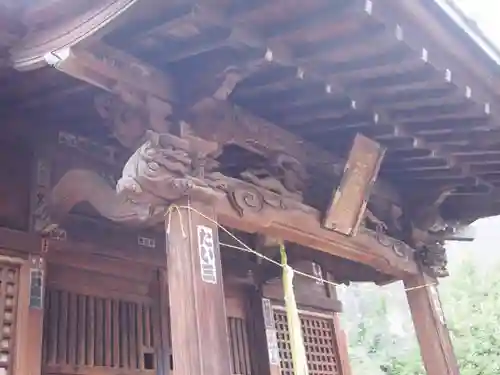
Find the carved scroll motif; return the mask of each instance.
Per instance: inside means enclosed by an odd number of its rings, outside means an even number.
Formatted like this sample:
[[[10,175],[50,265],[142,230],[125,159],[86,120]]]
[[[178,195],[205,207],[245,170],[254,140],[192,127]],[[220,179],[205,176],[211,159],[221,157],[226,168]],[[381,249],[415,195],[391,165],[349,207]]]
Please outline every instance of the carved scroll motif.
[[[366,234],[376,239],[378,243],[385,247],[390,248],[397,256],[406,260],[412,259],[414,255],[413,249],[404,242],[391,237],[385,234],[379,230],[371,230],[361,226],[360,231],[361,233]]]
[[[242,179],[228,177],[217,171],[218,162],[212,157],[219,153],[216,144],[193,137],[180,138],[169,134],[159,134],[149,131],[147,141],[133,154],[126,164],[116,188],[118,194],[128,200],[133,202],[165,207],[169,204],[183,197],[190,196],[199,199],[227,198],[238,214],[242,216],[246,213],[259,213],[267,207],[281,210],[305,208],[301,203],[301,195],[299,191],[291,192],[284,185],[290,183],[268,174],[264,177],[260,177],[255,171],[244,171],[241,175]]]

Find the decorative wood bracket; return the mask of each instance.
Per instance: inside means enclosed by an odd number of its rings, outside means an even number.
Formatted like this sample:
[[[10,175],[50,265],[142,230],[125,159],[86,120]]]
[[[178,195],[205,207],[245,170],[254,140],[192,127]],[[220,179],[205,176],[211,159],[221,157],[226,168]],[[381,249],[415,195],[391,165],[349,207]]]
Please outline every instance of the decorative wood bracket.
[[[215,207],[219,220],[225,225],[243,231],[261,233],[373,266],[382,272],[397,276],[419,272],[413,258],[413,251],[403,243],[381,234],[372,234],[369,230],[349,239],[339,234],[320,228],[320,212],[295,200],[257,185],[223,175],[215,171],[212,156],[216,147],[210,152],[207,146],[202,154],[194,152],[201,149],[195,144],[207,141],[194,138],[188,139],[167,135],[150,134],[150,139],[134,153],[125,166],[122,177],[117,184],[117,192],[131,201],[149,204],[153,207],[168,207],[171,203],[190,195],[194,200],[210,199]]]

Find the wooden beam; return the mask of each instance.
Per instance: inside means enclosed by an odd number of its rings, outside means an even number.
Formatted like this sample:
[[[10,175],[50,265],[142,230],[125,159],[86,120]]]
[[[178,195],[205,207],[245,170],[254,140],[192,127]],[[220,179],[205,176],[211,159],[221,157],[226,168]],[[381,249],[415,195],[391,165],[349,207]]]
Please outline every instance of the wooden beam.
[[[460,373],[447,327],[435,283],[436,281],[422,275],[418,275],[404,280],[404,284],[407,291],[408,302],[411,312],[425,368],[428,375],[459,375]]]
[[[371,188],[378,176],[378,172],[384,156],[385,150],[380,144],[360,134],[358,134],[354,139],[340,184],[332,194],[331,200],[329,205],[326,209],[322,225],[329,229],[337,231],[342,234],[352,236],[356,234],[364,216],[366,207],[371,193]]]
[[[346,160],[337,157],[324,149],[289,132],[275,124],[252,114],[242,108],[225,101],[206,101],[201,105],[193,108],[186,120],[189,124],[194,135],[204,139],[214,141],[222,145],[229,144],[236,144],[242,147],[261,153],[281,151],[297,159],[303,166],[312,170],[319,170],[326,176],[335,176],[340,177]],[[374,185],[373,194],[394,202],[398,202],[399,194],[388,182],[379,178]]]
[[[227,334],[225,305],[218,236],[218,229],[213,222],[191,212],[182,215],[174,211],[170,220],[171,227],[168,233],[169,243],[167,258],[168,270],[168,284],[170,304],[170,318],[173,323],[171,329],[174,371],[180,375],[198,374],[203,375],[226,375],[230,373],[230,355]],[[180,204],[189,206],[216,220],[214,209],[208,205],[187,200]]]
[[[236,213],[228,200],[224,199],[218,202],[216,209],[219,221],[226,226],[252,233],[259,233],[282,239],[333,255],[348,259],[368,265],[384,273],[398,277],[402,277],[406,274],[414,274],[419,271],[417,265],[413,259],[413,251],[401,242],[388,239],[385,239],[381,242],[390,241],[394,244],[387,248],[379,242],[375,233],[365,229],[355,237],[349,238],[338,233],[323,229],[321,225],[321,212],[304,205],[302,209],[281,211],[267,207],[260,211],[255,212],[249,211],[242,217]],[[392,251],[393,246],[400,249],[396,252]]]
[[[63,15],[54,22],[50,22],[50,12],[49,16],[49,22],[32,23],[26,36],[10,50],[11,63],[16,70],[30,70],[39,68],[47,65],[45,58],[46,54],[63,49],[72,47],[78,43],[89,39],[97,33],[104,35],[104,30],[110,31],[116,19],[127,12],[131,7],[141,1],[135,0],[107,0],[103,1],[82,1],[73,3],[69,6],[64,8]],[[27,14],[28,20],[31,15]],[[60,6],[57,11],[61,11]]]
[[[95,42],[85,48],[77,46],[51,52],[45,55],[46,62],[60,71],[109,92],[124,96],[137,95],[144,101],[143,105],[147,105],[147,97],[151,95],[167,103],[175,102],[175,93],[171,79],[168,75],[128,54],[101,42]]]
[[[395,123],[391,117],[387,114],[385,109],[374,106],[364,99],[365,95],[361,90],[340,85],[344,90],[359,107],[371,108],[375,108],[374,117],[379,119],[376,123],[382,123],[393,124],[398,130],[398,132],[404,132],[410,138],[430,149],[441,151],[439,147],[428,144],[407,127],[403,124]],[[379,4],[375,4],[370,0],[357,0],[350,4],[350,9],[357,10],[359,13],[372,20],[378,21],[378,12],[380,8]],[[289,57],[294,55],[289,52],[287,47],[278,43],[273,38],[273,47],[279,46],[273,54],[278,57],[284,51],[288,51],[282,56],[275,59],[286,66],[301,68],[304,64],[293,58]],[[384,33],[387,38],[397,41],[398,44],[406,44],[406,36],[400,25],[396,25],[392,31],[387,30]],[[437,75],[433,80],[437,87],[441,88],[445,88],[450,85],[454,85],[458,87],[453,80],[448,70],[445,70],[442,76]],[[310,75],[316,79],[323,80],[334,87],[338,86],[338,81],[332,82],[328,82],[328,78],[323,76],[315,71],[314,64],[309,64],[305,70],[304,74]],[[429,63],[429,57],[426,49],[418,50],[417,59]],[[258,45],[265,46],[265,38],[254,36],[251,43],[253,47]],[[487,116],[491,115],[491,109],[489,103],[481,103],[481,109]],[[429,88],[429,81],[412,83],[413,86]],[[463,87],[463,94],[465,98],[470,98],[470,86]],[[462,169],[464,175],[471,174],[467,167],[459,165],[457,167]],[[404,84],[404,90],[408,89],[408,84]],[[236,20],[232,20],[229,24],[234,24]],[[394,92],[395,88],[386,89]],[[310,72],[306,69],[310,67]],[[336,89],[333,91],[341,91]]]

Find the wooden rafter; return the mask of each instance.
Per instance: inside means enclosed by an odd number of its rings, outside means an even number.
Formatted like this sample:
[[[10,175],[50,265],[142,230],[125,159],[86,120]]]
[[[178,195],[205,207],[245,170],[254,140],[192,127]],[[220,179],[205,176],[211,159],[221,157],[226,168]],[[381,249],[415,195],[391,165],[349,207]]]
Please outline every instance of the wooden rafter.
[[[57,69],[69,75],[110,92],[121,94],[120,90],[128,90],[145,95],[153,95],[166,102],[175,102],[175,95],[171,80],[168,75],[122,51],[116,49],[102,43],[93,43],[90,47],[85,49],[77,47],[69,48],[52,52],[45,56],[46,61]]]

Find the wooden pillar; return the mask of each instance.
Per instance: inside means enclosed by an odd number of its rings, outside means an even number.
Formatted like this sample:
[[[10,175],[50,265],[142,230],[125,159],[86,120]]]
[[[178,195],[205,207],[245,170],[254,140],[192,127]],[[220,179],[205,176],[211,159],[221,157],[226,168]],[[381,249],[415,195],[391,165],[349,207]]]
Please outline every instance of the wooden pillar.
[[[339,362],[340,372],[341,375],[352,375],[348,351],[348,345],[346,332],[341,328],[339,313],[335,312],[333,315],[333,324],[334,328],[335,340],[337,345]]]
[[[269,300],[263,298],[261,290],[252,288],[247,291],[248,326],[250,351],[252,364],[252,373],[262,375],[280,375],[279,353],[277,343],[276,332],[272,312],[272,308]]]
[[[167,265],[173,360],[173,372],[177,375],[230,375],[230,356],[226,320],[226,314],[217,226],[212,222],[193,211],[181,208],[180,211],[174,210],[169,218],[170,228],[168,235],[168,246]],[[187,205],[210,218],[215,219],[214,208],[207,204],[185,200],[178,205]]]
[[[460,373],[447,327],[446,326],[436,286],[434,284],[435,280],[423,275],[410,278],[404,281],[405,288],[407,289],[407,297],[420,347],[422,357],[426,371],[428,375],[459,375]]]
[[[36,256],[31,256],[20,265],[19,273],[18,304],[17,309],[15,351],[14,371],[12,373],[16,375],[40,375],[42,372],[42,349],[43,327],[44,308],[43,303],[44,299],[45,265],[43,258]]]

